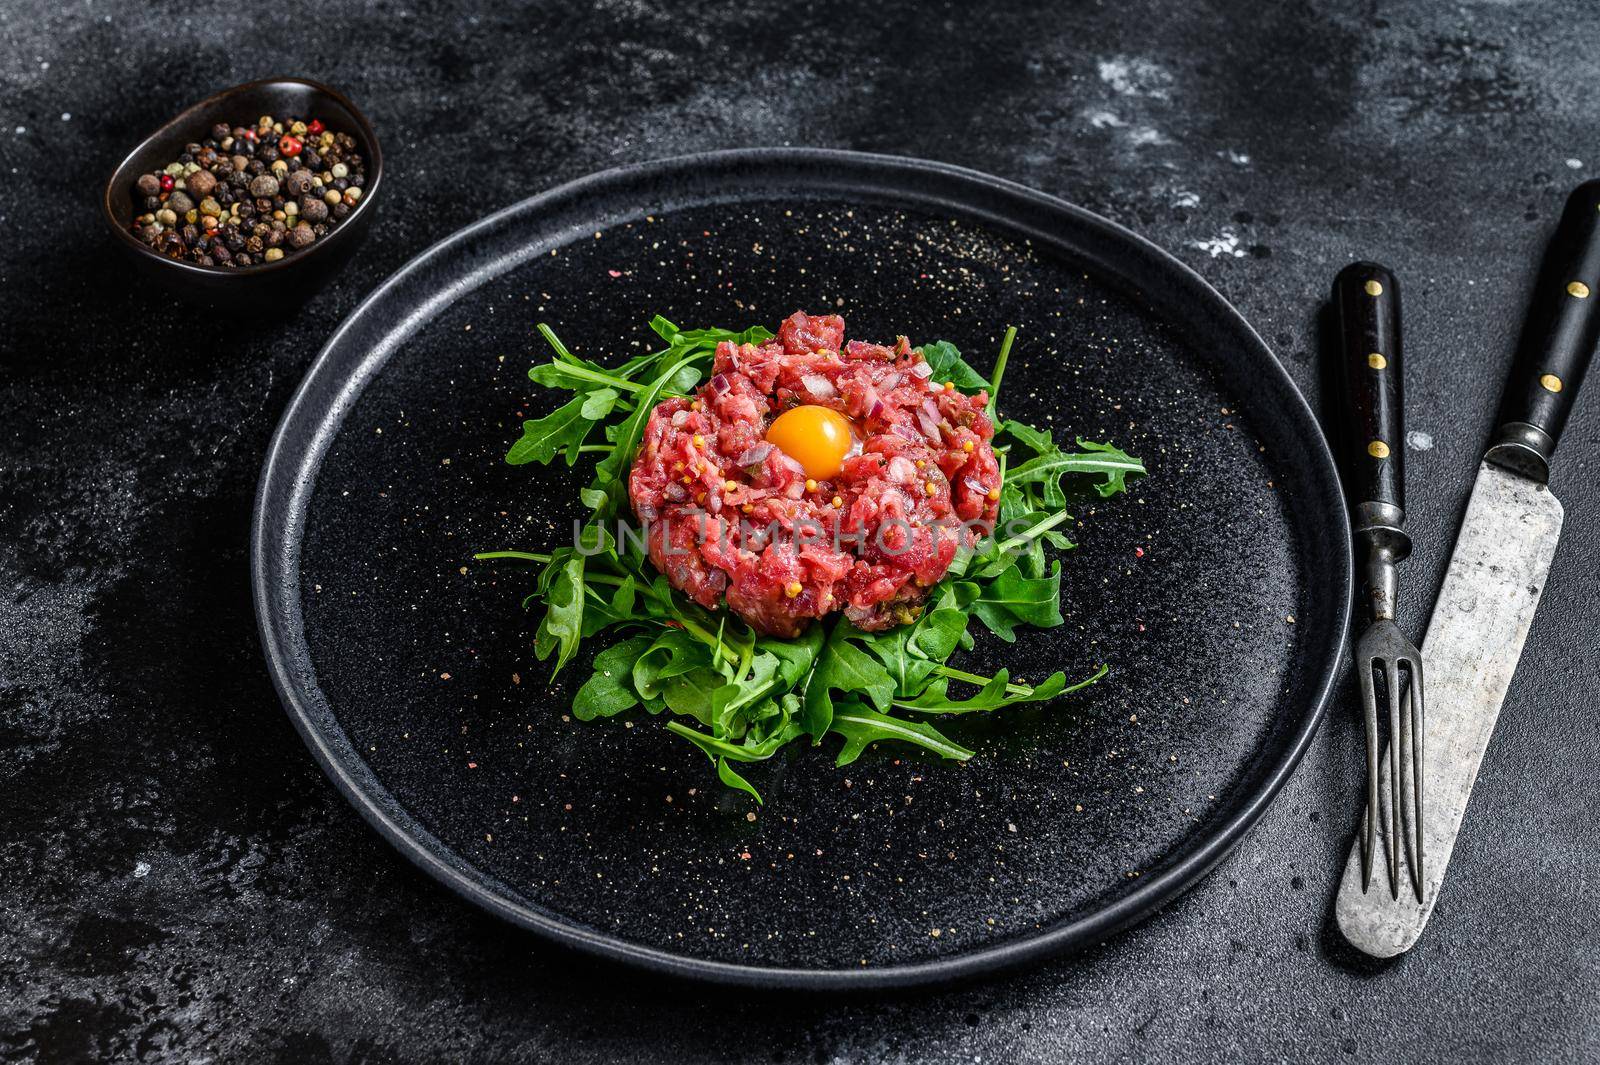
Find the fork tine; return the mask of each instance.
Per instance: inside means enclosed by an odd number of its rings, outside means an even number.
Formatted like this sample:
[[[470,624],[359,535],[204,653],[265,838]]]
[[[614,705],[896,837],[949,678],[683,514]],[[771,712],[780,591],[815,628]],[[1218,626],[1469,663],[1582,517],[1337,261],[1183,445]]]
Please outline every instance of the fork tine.
[[[1409,661],[1411,677],[1409,692],[1410,723],[1412,734],[1412,758],[1413,764],[1415,856],[1414,885],[1417,901],[1423,902],[1424,838],[1424,825],[1423,816],[1425,709],[1422,668],[1419,656],[1413,656]]]
[[[1358,659],[1358,677],[1362,694],[1366,739],[1367,785],[1367,805],[1362,844],[1363,874],[1363,892],[1370,890],[1374,861],[1374,850],[1379,801],[1378,780],[1379,752],[1378,722],[1374,676],[1375,661],[1367,656]]]
[[[1389,657],[1384,662],[1389,706],[1390,732],[1389,764],[1391,789],[1390,800],[1388,867],[1392,898],[1397,901],[1399,892],[1399,846],[1402,835],[1401,812],[1403,805],[1401,781],[1401,751],[1402,739],[1398,660]]]

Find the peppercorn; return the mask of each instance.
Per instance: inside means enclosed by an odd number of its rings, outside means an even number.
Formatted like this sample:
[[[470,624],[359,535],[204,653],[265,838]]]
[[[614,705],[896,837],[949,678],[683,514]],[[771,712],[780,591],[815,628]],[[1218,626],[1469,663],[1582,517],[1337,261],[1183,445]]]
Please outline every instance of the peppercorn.
[[[208,170],[201,169],[186,180],[186,185],[189,192],[201,198],[206,198],[217,188],[218,181],[215,175]]]
[[[353,136],[328,130],[321,121],[263,115],[250,127],[214,124],[200,141],[186,143],[171,163],[135,179],[135,201],[141,211],[129,223],[130,234],[164,256],[215,266],[237,267],[281,259],[308,247],[336,227],[360,200],[365,182],[364,166]]]

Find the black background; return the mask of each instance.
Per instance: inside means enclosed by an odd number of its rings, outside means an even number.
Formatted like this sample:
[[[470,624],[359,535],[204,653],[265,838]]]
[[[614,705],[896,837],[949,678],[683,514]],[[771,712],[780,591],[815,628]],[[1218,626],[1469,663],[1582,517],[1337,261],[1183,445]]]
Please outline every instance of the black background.
[[[1144,925],[1089,954],[1002,981],[934,995],[824,1001],[668,985],[576,961],[468,909],[395,858],[321,778],[276,704],[258,655],[244,565],[249,502],[270,428],[322,340],[365,292],[412,253],[493,209],[592,169],[696,149],[810,143],[927,156],[1022,180],[1127,224],[1183,257],[1243,309],[1311,396],[1318,396],[1317,310],[1335,270],[1354,257],[1391,265],[1405,285],[1410,429],[1408,501],[1419,552],[1403,570],[1403,624],[1420,631],[1509,360],[1539,250],[1569,187],[1600,169],[1591,89],[1600,73],[1600,26],[1571,5],[984,5],[981,17],[952,5],[608,5],[280,4],[11,4],[0,24],[0,890],[0,1060],[1064,1061],[1586,1059],[1600,1053],[1592,808],[1598,659],[1593,621],[1600,399],[1580,400],[1556,466],[1569,521],[1545,600],[1487,759],[1441,904],[1418,951],[1388,967],[1363,962],[1341,945],[1327,915],[1356,815],[1361,740],[1347,694],[1274,809],[1209,881]],[[183,310],[136,286],[94,213],[99,184],[127,148],[178,109],[219,87],[270,73],[308,73],[348,92],[379,127],[389,168],[375,229],[360,258],[314,300],[258,322]]]

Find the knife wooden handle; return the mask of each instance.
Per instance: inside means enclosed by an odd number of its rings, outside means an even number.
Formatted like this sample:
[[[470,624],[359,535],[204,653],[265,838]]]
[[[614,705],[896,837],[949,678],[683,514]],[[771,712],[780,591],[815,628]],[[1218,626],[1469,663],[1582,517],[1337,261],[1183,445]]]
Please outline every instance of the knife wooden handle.
[[[1356,516],[1357,532],[1378,524],[1397,532],[1404,522],[1404,467],[1402,355],[1399,286],[1393,272],[1372,262],[1356,262],[1343,269],[1334,280],[1333,297],[1340,326],[1345,397],[1351,420],[1348,469],[1351,504]]]
[[[1600,182],[1599,178],[1578,186],[1569,197],[1560,221],[1548,247],[1501,412],[1502,423],[1485,457],[1490,461],[1542,483],[1548,480],[1550,463],[1600,335]]]

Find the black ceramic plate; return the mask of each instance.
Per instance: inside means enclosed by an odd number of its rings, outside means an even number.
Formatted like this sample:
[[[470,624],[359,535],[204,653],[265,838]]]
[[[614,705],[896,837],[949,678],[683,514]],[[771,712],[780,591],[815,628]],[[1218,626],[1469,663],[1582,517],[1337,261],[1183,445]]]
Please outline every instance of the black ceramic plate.
[[[679,974],[763,985],[818,987],[907,985],[967,976],[1090,943],[1145,915],[1205,874],[1256,820],[1295,766],[1319,719],[1348,619],[1351,557],[1334,466],[1309,408],[1261,340],[1212,288],[1157,248],[1101,218],[1020,186],[949,166],[857,154],[787,150],[716,153],[605,172],[520,203],[438,244],[380,287],[332,336],[283,418],[265,464],[252,534],[255,600],[267,658],[290,715],[328,776],[388,841],[458,894],[515,923],[589,952]],[[1067,701],[950,727],[978,756],[962,765],[883,748],[840,770],[830,749],[800,747],[750,772],[767,805],[720,787],[704,756],[648,718],[582,725],[565,715],[582,668],[552,681],[532,655],[527,572],[470,563],[476,549],[549,547],[568,537],[586,470],[509,468],[500,459],[523,419],[556,403],[524,375],[545,354],[532,326],[547,320],[579,354],[617,360],[652,342],[651,313],[688,325],[773,323],[796,308],[843,313],[853,337],[951,339],[985,367],[1006,324],[1021,329],[1005,387],[1010,411],[1061,432],[1111,440],[1146,459],[1152,476],[1111,502],[1086,502],[1064,579],[1068,624],[1006,645],[981,641],[971,660],[1029,676],[1112,667],[1103,683]]]

